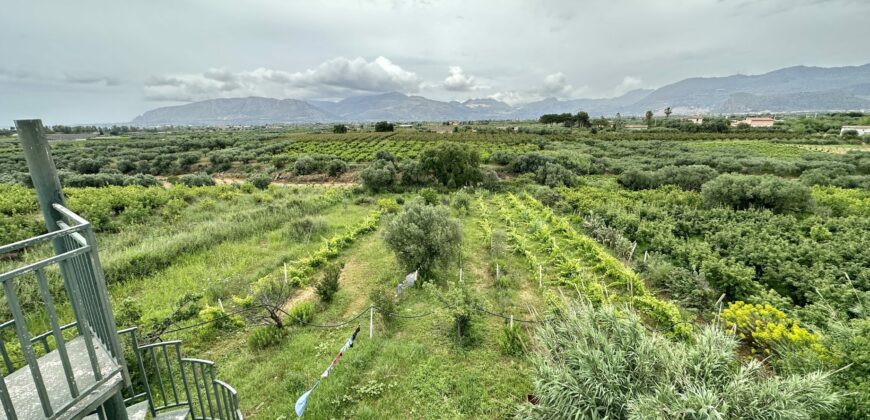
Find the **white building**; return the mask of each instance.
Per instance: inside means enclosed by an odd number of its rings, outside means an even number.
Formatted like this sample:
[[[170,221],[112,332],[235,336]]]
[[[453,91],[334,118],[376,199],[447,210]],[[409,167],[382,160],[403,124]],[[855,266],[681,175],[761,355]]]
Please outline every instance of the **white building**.
[[[870,134],[870,126],[842,126],[840,133],[840,135],[842,135],[847,131],[855,131],[860,136],[866,135]]]

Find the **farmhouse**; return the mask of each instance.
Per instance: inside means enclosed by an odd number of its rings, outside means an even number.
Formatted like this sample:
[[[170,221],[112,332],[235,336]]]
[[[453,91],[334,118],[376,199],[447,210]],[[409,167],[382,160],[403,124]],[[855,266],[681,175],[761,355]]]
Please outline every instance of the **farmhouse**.
[[[842,126],[840,133],[842,135],[848,131],[856,131],[859,136],[866,135],[870,134],[870,125],[864,125],[862,126],[858,125],[853,126]]]
[[[703,123],[704,117],[700,115],[692,115],[694,116],[690,116],[686,119],[688,120],[695,124],[699,124],[699,125]]]
[[[626,124],[628,125],[624,125],[625,129],[633,131],[643,130],[647,130],[648,126],[645,124]]]
[[[748,117],[742,120],[733,121],[731,126],[736,126],[742,123],[746,124],[753,128],[766,127],[773,127],[775,121],[774,118],[768,117]]]

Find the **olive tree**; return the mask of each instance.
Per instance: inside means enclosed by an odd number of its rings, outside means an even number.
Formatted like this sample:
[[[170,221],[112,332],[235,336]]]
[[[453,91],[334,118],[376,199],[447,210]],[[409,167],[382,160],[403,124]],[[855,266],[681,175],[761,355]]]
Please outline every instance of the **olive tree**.
[[[423,274],[429,273],[436,264],[448,261],[457,253],[462,237],[462,231],[460,222],[450,216],[450,211],[446,207],[426,205],[422,200],[418,199],[405,206],[388,225],[385,235],[385,241],[388,247],[394,251],[400,264],[407,271],[419,270]]]

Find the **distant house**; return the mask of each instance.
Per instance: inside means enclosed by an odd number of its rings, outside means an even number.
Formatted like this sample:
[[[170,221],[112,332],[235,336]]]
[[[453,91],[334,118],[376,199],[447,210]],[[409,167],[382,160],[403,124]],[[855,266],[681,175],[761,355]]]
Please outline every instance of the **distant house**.
[[[842,126],[840,133],[842,135],[848,131],[855,131],[860,136],[866,135],[870,134],[870,126]]]
[[[695,124],[699,124],[699,125],[703,123],[704,117],[699,115],[692,115],[694,116],[690,116],[686,119],[688,120]]]
[[[624,127],[625,129],[633,131],[646,130],[649,128],[646,124],[626,124]]]
[[[768,117],[748,117],[742,120],[733,121],[731,125],[733,126],[737,126],[740,124],[745,124],[752,128],[769,127],[773,127],[775,121],[774,118]]]

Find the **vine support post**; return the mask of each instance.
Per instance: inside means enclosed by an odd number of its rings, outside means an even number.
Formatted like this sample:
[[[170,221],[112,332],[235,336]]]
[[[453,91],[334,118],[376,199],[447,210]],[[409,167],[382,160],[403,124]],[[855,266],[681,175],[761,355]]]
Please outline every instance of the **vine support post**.
[[[538,277],[539,284],[539,288],[542,288],[542,265],[539,264]]]
[[[369,335],[370,340],[373,336],[373,320],[374,306],[372,302],[370,305],[370,315],[369,334]]]

